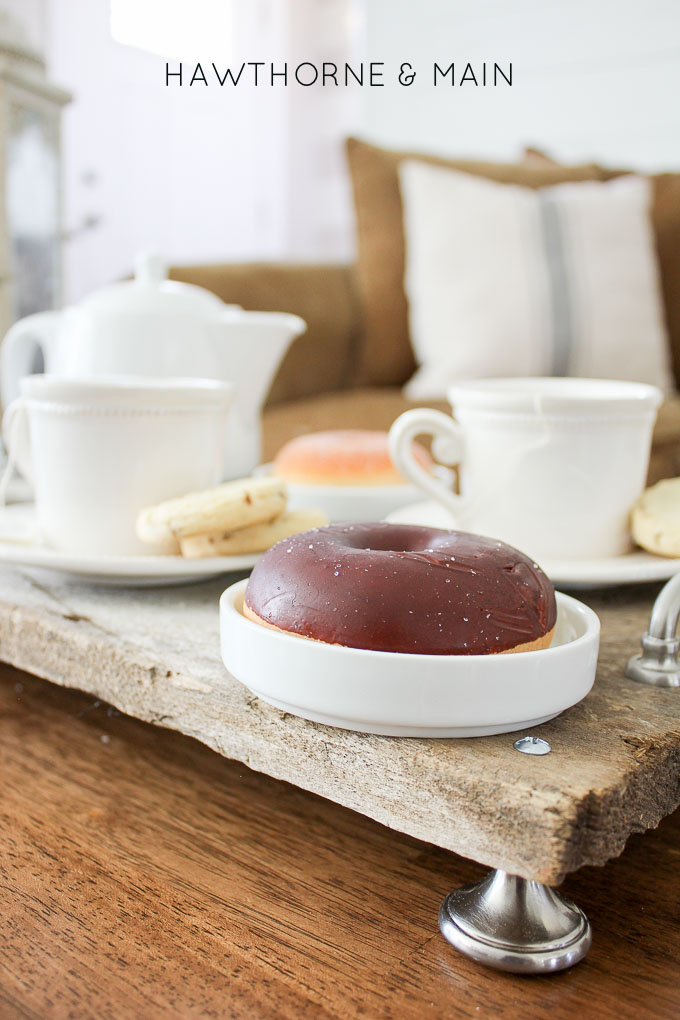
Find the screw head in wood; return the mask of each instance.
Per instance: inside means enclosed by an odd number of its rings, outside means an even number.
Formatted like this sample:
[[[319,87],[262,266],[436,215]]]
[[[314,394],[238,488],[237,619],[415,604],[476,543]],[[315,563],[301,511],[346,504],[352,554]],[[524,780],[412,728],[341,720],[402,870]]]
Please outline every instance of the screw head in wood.
[[[532,736],[525,736],[516,740],[513,745],[514,749],[522,753],[532,755],[545,755],[551,752],[552,748],[549,742],[543,738]]]

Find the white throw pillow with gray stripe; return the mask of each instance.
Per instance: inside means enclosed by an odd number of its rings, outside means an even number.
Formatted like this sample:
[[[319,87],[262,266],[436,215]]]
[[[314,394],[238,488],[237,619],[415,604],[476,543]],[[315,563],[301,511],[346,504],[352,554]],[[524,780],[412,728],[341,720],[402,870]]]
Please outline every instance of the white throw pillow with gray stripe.
[[[478,377],[566,375],[639,381],[673,389],[668,339],[665,328],[653,234],[649,217],[651,182],[632,174],[607,182],[568,183],[537,190],[496,182],[416,161],[405,161],[400,168],[406,247],[406,291],[409,302],[410,328],[418,369],[406,387],[407,396],[419,399],[441,398],[455,380]]]

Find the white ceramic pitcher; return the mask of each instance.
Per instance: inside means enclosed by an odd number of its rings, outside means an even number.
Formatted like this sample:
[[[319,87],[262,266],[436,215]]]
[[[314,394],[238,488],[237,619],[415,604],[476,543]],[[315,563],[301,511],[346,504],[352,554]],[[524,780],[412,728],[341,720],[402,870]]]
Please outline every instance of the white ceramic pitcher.
[[[37,313],[18,322],[7,332],[0,355],[1,401],[6,408],[19,394],[19,379],[40,370],[62,377],[94,377],[116,375],[211,378],[235,384],[236,396],[229,417],[224,478],[246,475],[258,464],[261,454],[261,409],[275,373],[291,342],[307,328],[303,320],[295,315],[269,312],[248,312],[235,305],[225,305],[215,294],[196,286],[168,280],[166,268],[158,256],[142,252],[137,258],[135,280],[112,284],[95,292],[79,304],[60,311]]]

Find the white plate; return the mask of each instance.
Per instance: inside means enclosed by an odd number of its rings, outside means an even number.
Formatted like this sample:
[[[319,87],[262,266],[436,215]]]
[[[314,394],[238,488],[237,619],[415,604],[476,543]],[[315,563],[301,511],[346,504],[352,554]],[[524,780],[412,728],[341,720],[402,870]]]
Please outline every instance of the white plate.
[[[248,620],[241,614],[247,579],[230,586],[220,599],[221,654],[228,671],[260,698],[290,713],[322,724],[391,736],[422,737],[469,737],[524,730],[548,721],[585,697],[594,682],[599,642],[599,620],[593,611],[569,596],[557,593],[558,614],[555,635],[549,649],[519,653],[455,656],[393,653],[350,648],[288,635]]]
[[[680,570],[680,559],[665,558],[637,550],[621,556],[595,559],[562,560],[558,559],[542,559],[539,564],[555,585],[564,588],[579,590],[667,580]],[[451,529],[456,527],[451,515],[435,501],[423,501],[390,513],[386,518],[389,522]]]
[[[323,510],[331,522],[338,523],[365,521],[381,521],[392,511],[412,503],[421,495],[421,490],[411,484],[361,486],[339,485],[300,484],[288,482],[289,508],[293,510],[316,508]],[[437,465],[434,470],[443,483],[452,484],[452,473],[447,469]],[[259,466],[253,474],[259,475],[273,474],[274,465],[270,463]]]
[[[42,545],[37,541],[33,504],[19,504],[0,508],[0,563],[54,572],[66,577],[104,586],[162,586],[183,584],[218,575],[252,569],[260,554],[188,560],[178,556],[102,556],[77,555],[59,551]]]

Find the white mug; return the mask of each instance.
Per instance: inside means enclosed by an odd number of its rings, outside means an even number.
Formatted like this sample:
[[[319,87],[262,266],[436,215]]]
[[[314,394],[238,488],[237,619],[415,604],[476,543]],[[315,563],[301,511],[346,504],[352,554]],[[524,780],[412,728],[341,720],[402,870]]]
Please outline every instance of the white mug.
[[[654,422],[663,394],[651,385],[614,381],[567,378],[533,378],[529,379],[491,379],[462,382],[450,388],[448,397],[457,421],[440,412],[424,408],[408,411],[395,421],[390,432],[390,452],[398,471],[449,510],[452,526],[501,539],[540,559],[594,558],[622,555],[631,549],[629,514],[645,483]],[[447,464],[461,464],[461,496],[454,493],[415,462],[410,449],[414,437],[426,434],[434,436],[433,454]]]
[[[228,384],[208,379],[143,379],[132,377],[108,378],[104,380],[68,379],[39,375],[21,379],[21,396],[9,405],[3,419],[3,436],[9,452],[9,465],[16,464],[34,485],[37,521],[41,537],[48,545],[78,555],[139,555],[155,551],[136,538],[135,527],[138,510],[168,498],[213,486],[220,480],[225,450],[225,425],[234,387]]]

